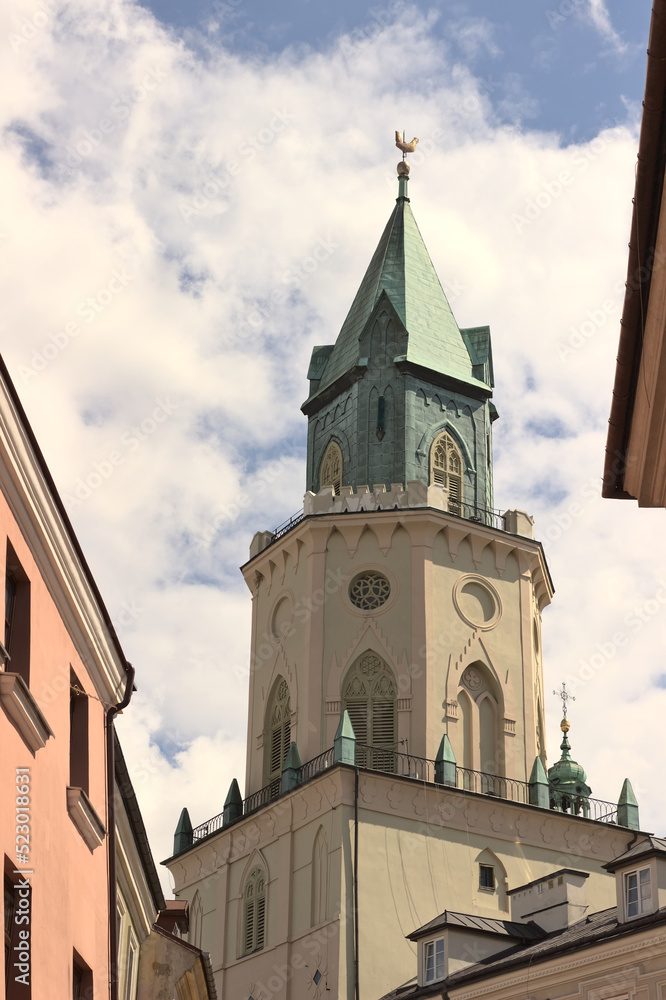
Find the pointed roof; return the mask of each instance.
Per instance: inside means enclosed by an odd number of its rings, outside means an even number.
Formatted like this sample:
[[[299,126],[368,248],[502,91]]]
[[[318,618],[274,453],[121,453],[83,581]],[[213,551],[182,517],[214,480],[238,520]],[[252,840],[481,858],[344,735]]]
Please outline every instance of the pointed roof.
[[[484,327],[485,336],[475,329],[473,339],[460,330],[433,265],[413,215],[407,195],[408,177],[400,176],[397,201],[330,355],[322,358],[323,370],[317,393],[354,367],[359,361],[359,340],[383,293],[388,297],[408,334],[407,352],[402,359],[487,390],[489,384],[476,378],[472,367],[487,362],[489,358],[479,356],[489,353],[489,336]]]
[[[666,840],[648,834],[647,836],[625,852],[602,866],[606,871],[613,872],[629,863],[641,862],[655,856],[666,857]]]

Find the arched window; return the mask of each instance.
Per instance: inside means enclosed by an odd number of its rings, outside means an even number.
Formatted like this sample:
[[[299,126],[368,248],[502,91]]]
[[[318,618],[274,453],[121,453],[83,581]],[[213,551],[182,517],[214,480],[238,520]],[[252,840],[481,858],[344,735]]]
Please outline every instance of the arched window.
[[[320,827],[314,842],[312,862],[312,892],[311,925],[315,926],[325,921],[327,913],[328,869],[328,844],[326,834],[322,826]]]
[[[477,661],[468,666],[461,675],[458,696],[460,714],[463,767],[482,773],[476,777],[468,776],[469,780],[477,783],[472,790],[500,795],[503,787],[501,778],[504,773],[504,745],[500,727],[501,713],[501,693],[495,680],[484,663]]]
[[[331,442],[325,452],[321,467],[320,480],[320,489],[328,486],[332,486],[336,495],[340,495],[342,484],[342,472],[343,466],[342,453],[339,446],[335,442]]]
[[[200,895],[197,890],[190,906],[189,934],[188,937],[189,943],[201,949],[203,913],[203,907]]]
[[[495,702],[491,695],[485,693],[478,698],[480,749],[480,770],[485,773],[494,774],[500,773],[499,762],[497,758],[498,745],[497,722],[497,710]]]
[[[291,709],[289,687],[285,679],[279,676],[273,688],[273,692],[268,704],[264,740],[264,759],[265,783],[268,784],[281,777],[282,767],[291,743]]]
[[[372,652],[365,652],[350,671],[343,686],[343,707],[347,709],[356,737],[356,760],[362,766],[368,766],[378,770],[391,771],[395,769],[397,718],[396,685],[391,671],[381,658]]]
[[[460,711],[460,721],[462,729],[462,735],[463,755],[462,759],[463,767],[467,769],[472,769],[474,764],[473,753],[472,711],[470,699],[464,691],[459,691],[458,696],[458,703]]]
[[[448,501],[448,510],[453,513],[460,514],[463,500],[462,469],[463,470],[462,458],[458,448],[449,434],[444,432],[435,439],[431,450],[430,475],[431,483],[442,486],[446,490]]]
[[[258,866],[252,868],[247,877],[243,891],[243,955],[263,949],[265,941],[266,895],[266,876],[263,868]]]

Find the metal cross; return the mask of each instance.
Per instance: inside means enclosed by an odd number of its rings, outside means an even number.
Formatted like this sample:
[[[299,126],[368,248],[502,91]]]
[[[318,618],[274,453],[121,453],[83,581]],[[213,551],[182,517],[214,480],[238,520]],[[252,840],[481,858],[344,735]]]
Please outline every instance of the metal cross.
[[[566,719],[567,716],[567,700],[576,701],[575,697],[568,694],[566,690],[566,684],[567,683],[563,682],[561,691],[553,690],[553,694],[562,699],[563,715]]]

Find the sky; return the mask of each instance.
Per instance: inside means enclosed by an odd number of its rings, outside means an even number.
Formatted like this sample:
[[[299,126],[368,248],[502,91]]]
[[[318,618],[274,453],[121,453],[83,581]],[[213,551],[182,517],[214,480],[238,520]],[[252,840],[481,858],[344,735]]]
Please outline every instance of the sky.
[[[565,680],[576,700],[570,707],[572,755],[584,765],[595,797],[616,801],[625,776],[634,782],[644,830],[666,833],[666,812],[660,792],[666,757],[660,733],[666,705],[666,575],[660,543],[665,513],[599,497],[622,302],[651,5],[649,0],[503,0],[319,4],[306,0],[156,0],[150,7],[118,0],[6,0],[0,11],[0,150],[3,311],[0,347],[137,678],[137,692],[117,725],[157,862],[170,855],[179,810],[186,805],[195,825],[220,812],[231,780],[244,775],[251,598],[239,572],[254,531],[274,528],[303,506],[306,422],[300,411],[311,347],[334,341],[395,201],[396,128],[421,138],[411,162],[410,203],[460,326],[491,325],[500,420],[494,425],[495,507],[528,510],[546,551],[557,594],[543,621],[549,764],[558,759],[560,703],[552,692]]]

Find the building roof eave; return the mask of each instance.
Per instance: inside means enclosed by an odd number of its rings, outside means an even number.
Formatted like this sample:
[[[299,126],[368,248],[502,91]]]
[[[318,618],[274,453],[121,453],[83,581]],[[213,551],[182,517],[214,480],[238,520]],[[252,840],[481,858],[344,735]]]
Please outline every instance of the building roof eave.
[[[650,249],[654,247],[661,203],[666,161],[666,107],[663,102],[666,89],[666,0],[654,0],[649,40],[645,92],[637,162],[627,277],[605,456],[602,495],[606,498],[637,499],[625,489],[625,472],[636,387],[641,361],[645,323],[648,308],[652,270],[647,264]]]

